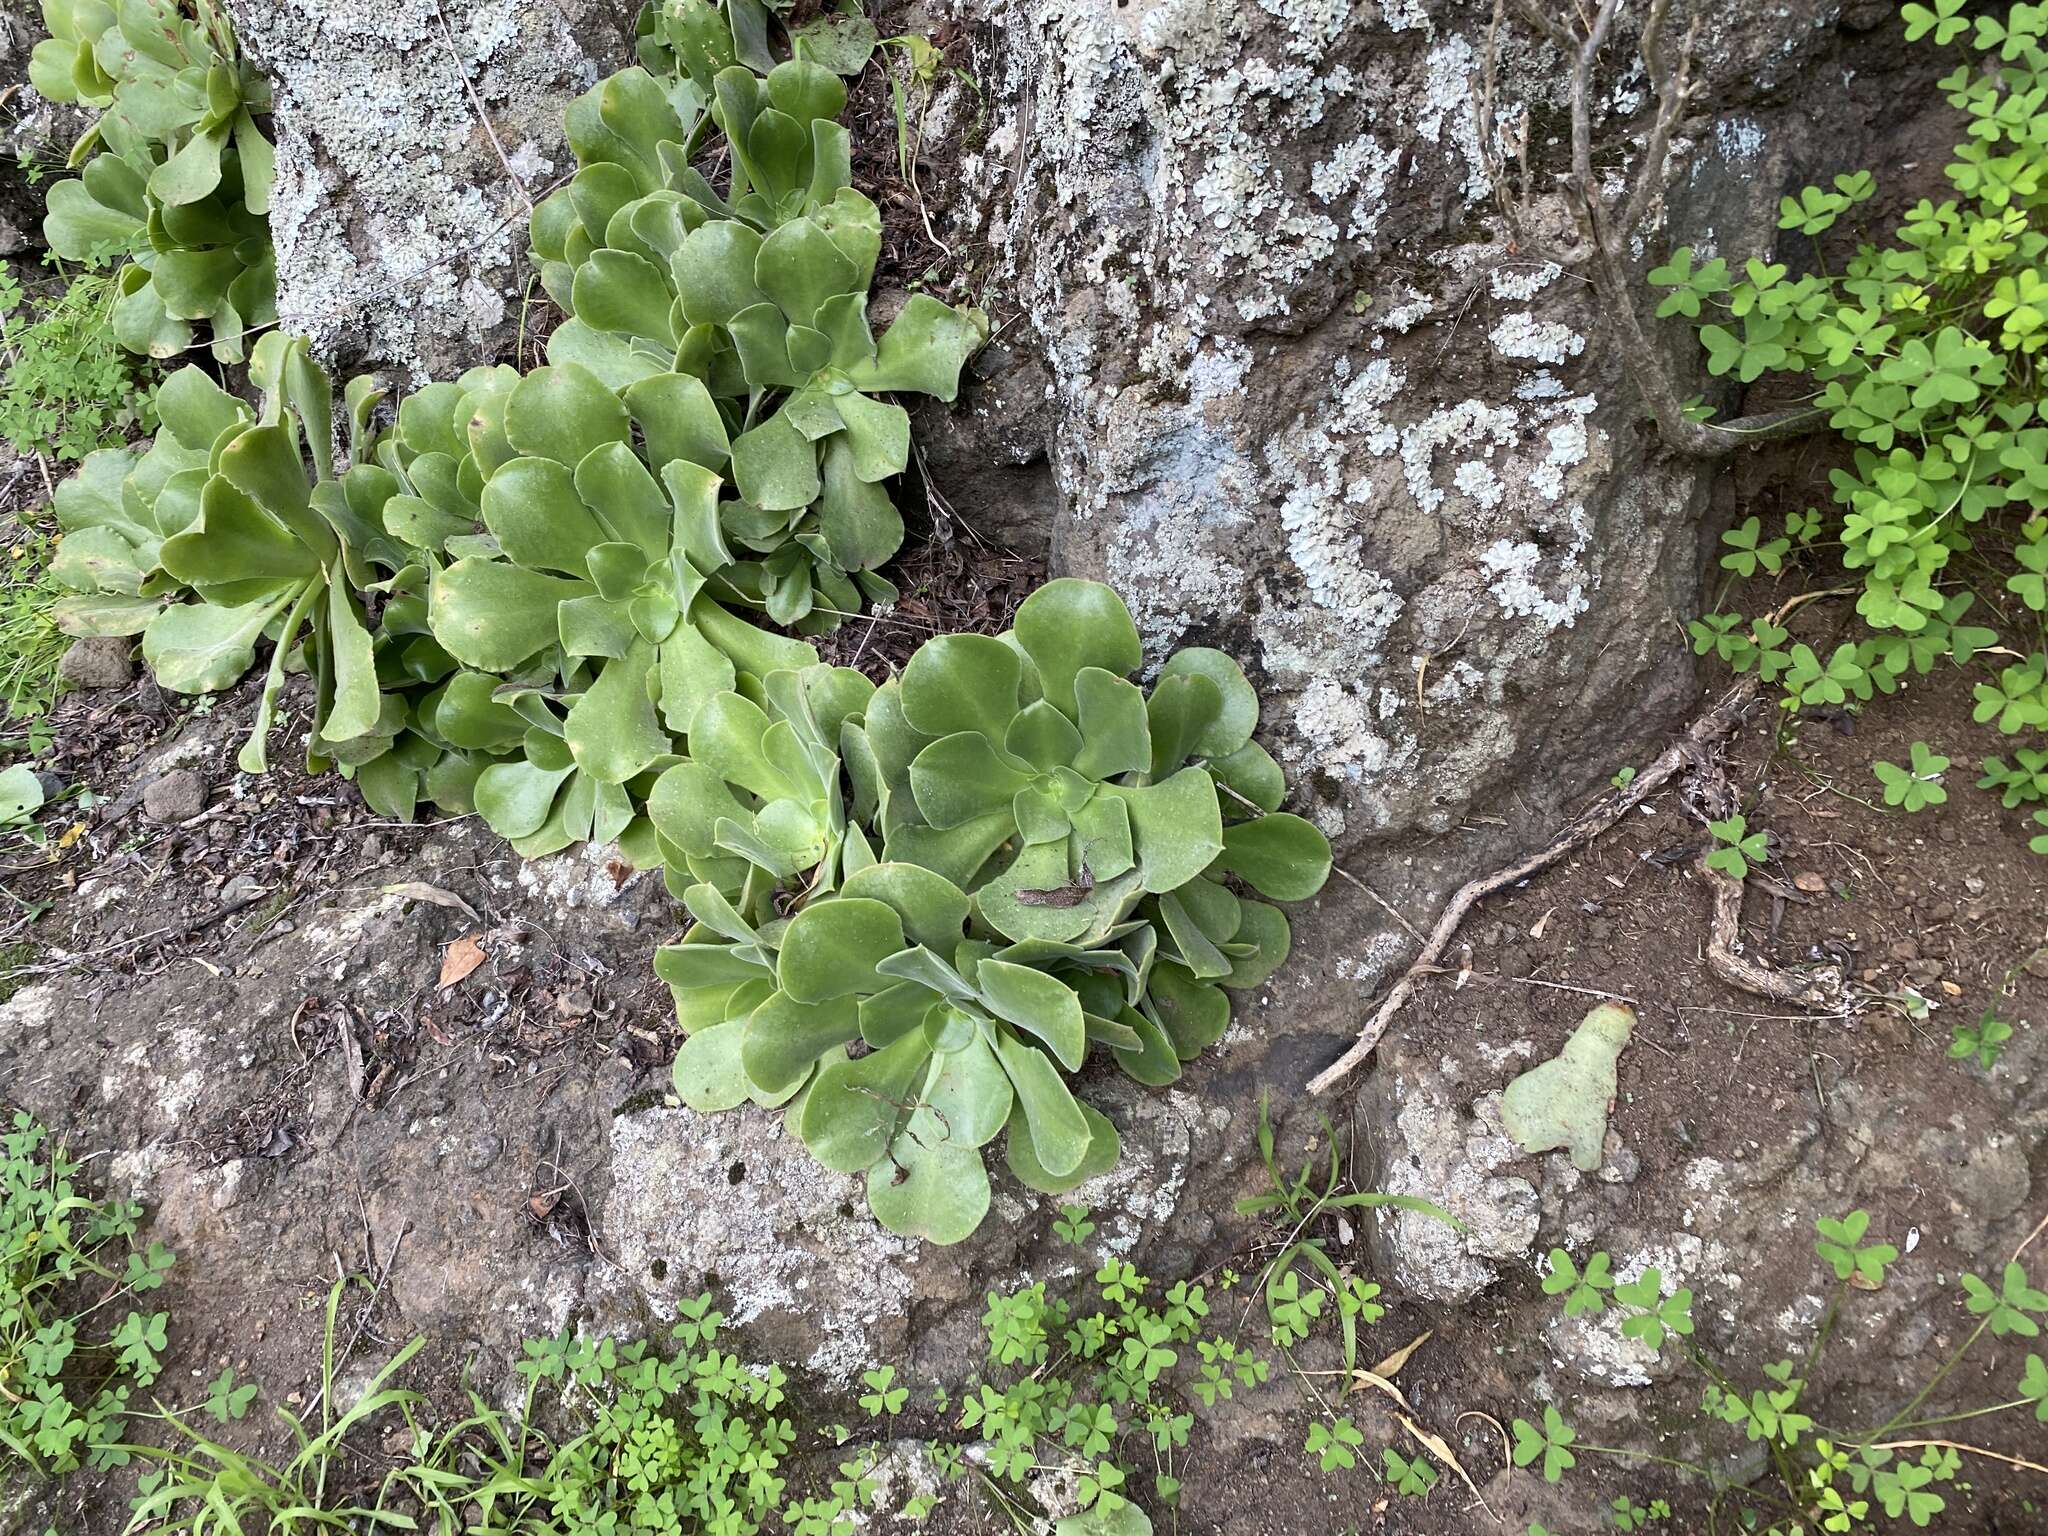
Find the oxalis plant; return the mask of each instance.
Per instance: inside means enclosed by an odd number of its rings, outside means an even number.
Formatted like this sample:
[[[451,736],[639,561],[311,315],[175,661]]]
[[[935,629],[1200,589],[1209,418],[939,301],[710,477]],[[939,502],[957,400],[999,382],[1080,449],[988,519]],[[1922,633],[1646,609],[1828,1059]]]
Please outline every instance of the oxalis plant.
[[[870,1207],[889,1229],[950,1244],[975,1231],[991,1198],[982,1150],[1001,1136],[1008,1169],[1027,1187],[1058,1196],[1115,1165],[1120,1149],[1114,1126],[1073,1091],[1092,1054],[1144,1084],[1167,1084],[1229,1025],[1228,989],[1258,986],[1286,956],[1290,928],[1271,900],[1302,900],[1318,891],[1331,866],[1327,841],[1307,820],[1276,810],[1285,784],[1274,761],[1252,741],[1257,697],[1233,661],[1216,650],[1186,649],[1167,660],[1149,693],[1129,678],[1141,663],[1140,639],[1120,598],[1097,583],[1058,579],[1027,598],[1004,636],[938,635],[879,689],[854,673],[820,666],[769,675],[756,698],[737,690],[708,700],[691,726],[688,754],[655,781],[648,808],[672,881],[694,922],[655,958],[688,1036],[674,1063],[677,1092],[696,1109],[781,1108],[792,1131],[826,1167],[865,1176]]]
[[[1752,516],[1726,534],[1722,564],[1735,578],[1778,573],[1798,554],[1834,557],[1849,575],[1867,633],[1821,654],[1770,622],[1722,611],[1692,624],[1693,645],[1776,687],[1788,712],[1812,705],[1855,707],[1934,670],[1990,663],[1974,683],[1975,719],[2017,739],[2011,756],[1984,759],[1980,783],[2041,827],[2030,847],[2048,855],[2048,848],[2048,563],[2048,418],[2041,407],[2040,360],[2048,339],[2048,108],[2048,10],[2023,3],[2000,15],[1962,16],[1962,0],[1903,6],[1906,37],[1955,49],[1961,62],[1939,85],[1968,120],[1967,137],[1944,170],[1956,196],[1917,202],[1887,244],[1859,243],[1837,276],[1822,240],[1876,193],[1869,172],[1846,174],[1783,199],[1779,228],[1814,240],[1808,270],[1794,277],[1787,262],[1701,260],[1683,246],[1649,276],[1664,295],[1657,313],[1684,317],[1697,328],[1710,373],[1747,383],[1771,373],[1805,382],[1814,407],[1854,450],[1851,463],[1830,472],[1835,510],[1795,513],[1777,533]],[[1946,798],[1937,780],[1949,761],[1916,742],[1910,765],[1876,764],[1886,803],[1913,811]]]
[[[46,98],[101,109],[68,158],[81,174],[52,186],[44,226],[45,242],[59,257],[77,261],[123,256],[110,322],[115,339],[131,351],[165,359],[192,347],[199,322],[209,326],[211,351],[223,363],[245,359],[245,335],[275,322],[275,260],[267,219],[275,154],[257,119],[271,109],[270,90],[260,74],[242,58],[226,16],[213,0],[41,0],[48,37],[32,50],[29,81]]]
[[[1858,1210],[1816,1222],[1813,1249],[1834,1284],[1805,1358],[1765,1364],[1761,1379],[1747,1379],[1708,1352],[1695,1333],[1692,1292],[1647,1266],[1623,1279],[1606,1252],[1594,1252],[1582,1266],[1561,1249],[1551,1250],[1543,1291],[1562,1300],[1566,1317],[1616,1316],[1620,1335],[1653,1352],[1679,1354],[1701,1375],[1700,1434],[1726,1440],[1727,1459],[1697,1461],[1584,1442],[1555,1403],[1544,1406],[1540,1421],[1514,1419],[1512,1461],[1555,1483],[1587,1455],[1606,1455],[1673,1469],[1707,1488],[1705,1529],[1801,1536],[1906,1528],[1949,1529],[1943,1487],[1962,1482],[1966,1458],[2048,1474],[2042,1462],[1974,1443],[1980,1420],[2012,1414],[2048,1425],[2048,1367],[2038,1352],[2027,1352],[2017,1380],[1993,1404],[1944,1410],[1933,1407],[1937,1392],[1985,1337],[2035,1342],[2048,1312],[2048,1294],[2030,1283],[2022,1246],[1994,1277],[1960,1276],[1967,1332],[1908,1400],[1865,1427],[1829,1422],[1810,1389],[1827,1346],[1850,1314],[1856,1295],[1882,1290],[1901,1256],[1897,1246],[1872,1238],[1870,1214]],[[1632,1529],[1653,1512],[1624,1498],[1615,1501],[1619,1528]],[[1530,1526],[1531,1536],[1549,1536],[1540,1525]]]

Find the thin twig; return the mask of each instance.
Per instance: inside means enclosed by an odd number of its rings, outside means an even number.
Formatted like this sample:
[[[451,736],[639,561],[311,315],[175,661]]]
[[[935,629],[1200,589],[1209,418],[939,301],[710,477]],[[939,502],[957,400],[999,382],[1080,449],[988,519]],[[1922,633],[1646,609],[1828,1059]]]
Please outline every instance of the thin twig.
[[[1423,942],[1422,935],[1405,916],[1378,894],[1376,890],[1341,867],[1333,864],[1332,872],[1362,892],[1400,925],[1419,944]]]
[[[1496,104],[1504,0],[1498,0],[1488,32],[1476,90],[1481,168],[1495,185],[1509,236],[1568,271],[1584,273],[1595,289],[1602,313],[1618,331],[1618,354],[1669,448],[1693,458],[1723,458],[1742,447],[1813,431],[1826,421],[1826,411],[1814,406],[1793,407],[1717,423],[1693,420],[1652,329],[1643,317],[1633,251],[1634,237],[1649,223],[1660,198],[1672,137],[1692,96],[1691,55],[1697,32],[1691,29],[1674,53],[1663,46],[1668,0],[1652,0],[1637,50],[1657,103],[1641,157],[1620,208],[1612,205],[1594,169],[1593,104],[1597,66],[1619,13],[1622,0],[1605,0],[1590,19],[1580,9],[1574,22],[1553,14],[1541,0],[1515,0],[1518,13],[1563,53],[1570,70],[1571,167],[1558,181],[1579,231],[1579,245],[1565,251],[1532,238],[1533,204],[1526,167],[1527,108],[1523,108],[1522,178],[1518,196],[1510,199]]]
[[[437,15],[451,54],[457,66],[464,90],[483,128],[502,167],[517,188],[529,212],[535,207],[535,201],[524,180],[511,165],[487,112],[469,77],[469,68],[457,44],[444,7],[440,0],[435,0]]]
[[[1982,1457],[2027,1470],[2048,1474],[2048,1465],[1962,1442],[1944,1439],[1907,1439],[1881,1442],[1859,1448],[1865,1450],[1896,1450],[1930,1448],[1954,1450]]]

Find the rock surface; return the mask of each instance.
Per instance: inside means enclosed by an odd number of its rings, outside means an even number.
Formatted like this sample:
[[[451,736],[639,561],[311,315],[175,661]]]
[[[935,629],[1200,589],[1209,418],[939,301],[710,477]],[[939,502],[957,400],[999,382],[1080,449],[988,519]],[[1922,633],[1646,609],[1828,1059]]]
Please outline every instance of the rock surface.
[[[143,807],[150,820],[165,824],[183,822],[199,815],[205,808],[208,789],[204,779],[190,769],[172,769],[149,782],[143,793]]]
[[[133,642],[125,637],[111,636],[92,636],[75,640],[60,659],[57,670],[58,680],[79,689],[96,690],[124,687],[134,680],[135,672]]]
[[[324,356],[342,363],[368,360],[446,376],[512,347],[526,284],[526,222],[532,203],[573,168],[558,119],[569,99],[627,61],[634,6],[622,0],[566,0],[528,7],[497,0],[397,0],[369,7],[349,0],[228,0],[241,43],[274,83],[279,168],[271,221],[278,254],[280,324],[311,337]]]
[[[1656,452],[1585,285],[1508,248],[1477,147],[1473,94],[1491,8],[1468,0],[1362,6],[1277,0],[956,0],[952,10],[982,44],[975,74],[995,116],[946,189],[1000,259],[989,302],[1024,311],[1004,337],[1014,359],[967,402],[997,460],[1020,424],[1041,420],[1064,513],[1050,524],[1055,569],[1105,578],[1131,599],[1154,660],[1181,643],[1220,645],[1255,669],[1271,743],[1339,849],[1405,853],[1516,796],[1512,819],[1550,815],[1685,705],[1690,671],[1672,621],[1697,607],[1696,543],[1708,476]],[[1819,7],[1753,7],[1717,17],[1688,139],[1671,163],[1670,228],[1760,250],[1771,242],[1776,198],[1813,140],[1811,69],[1839,40]],[[1500,95],[1554,121],[1562,72],[1548,47],[1510,43]],[[1630,38],[1617,47],[1598,132],[1623,145],[1645,100]],[[1387,870],[1383,895],[1437,895],[1446,869],[1427,862]],[[1467,837],[1454,861],[1469,874],[1489,839]]]

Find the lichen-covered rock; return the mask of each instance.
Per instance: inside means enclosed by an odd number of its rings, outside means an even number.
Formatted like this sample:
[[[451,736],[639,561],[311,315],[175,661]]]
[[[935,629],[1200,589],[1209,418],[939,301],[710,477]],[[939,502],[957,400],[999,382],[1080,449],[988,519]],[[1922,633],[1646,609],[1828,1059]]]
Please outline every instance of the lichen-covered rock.
[[[1360,1118],[1375,1129],[1381,1159],[1376,1186],[1388,1193],[1430,1200],[1459,1221],[1458,1228],[1418,1211],[1384,1208],[1367,1233],[1377,1261],[1375,1268],[1398,1293],[1436,1302],[1459,1302],[1476,1295],[1496,1278],[1502,1265],[1528,1259],[1540,1226],[1539,1192],[1530,1177],[1536,1168],[1507,1135],[1500,1122],[1500,1093],[1490,1092],[1473,1101],[1440,1071],[1416,1060],[1403,1059],[1374,1074],[1361,1094]]]
[[[824,1169],[770,1112],[709,1116],[678,1107],[649,1109],[615,1119],[611,1127],[612,1191],[603,1215],[607,1245],[626,1274],[664,1311],[716,1281],[725,1313],[753,1330],[779,1358],[848,1382],[875,1360],[903,1353],[912,1285],[907,1270],[918,1245],[882,1231],[868,1218],[860,1179]]]
[[[622,0],[566,0],[520,7],[499,0],[229,0],[228,9],[244,46],[275,86],[278,171],[271,222],[278,252],[280,324],[311,337],[322,354],[346,362],[364,360],[444,373],[509,349],[518,327],[530,204],[572,168],[559,117],[568,100],[626,61],[633,7]]]
[[[1194,641],[1227,647],[1260,675],[1274,746],[1340,850],[1443,834],[1512,787],[1539,815],[1580,789],[1683,702],[1686,670],[1672,620],[1697,604],[1696,529],[1707,481],[1696,467],[1655,456],[1584,285],[1507,246],[1475,140],[1474,89],[1491,8],[1472,3],[1355,6],[1307,0],[1132,0],[957,0],[972,35],[992,40],[978,73],[997,115],[984,141],[960,161],[960,197],[1006,264],[996,287],[1020,306],[1050,365],[1051,464],[1069,510],[1052,531],[1056,567],[1106,578],[1129,597],[1153,653]],[[1767,243],[1785,153],[1749,121],[1747,131],[1708,132],[1675,162],[1686,218]],[[1518,47],[1502,95],[1553,110],[1556,70]],[[1804,38],[1812,23],[1796,17],[1761,28],[1763,43]],[[1607,104],[1617,134],[1642,99],[1640,86]],[[1404,870],[1388,883],[1429,890]],[[1797,78],[1798,47],[1777,72]]]

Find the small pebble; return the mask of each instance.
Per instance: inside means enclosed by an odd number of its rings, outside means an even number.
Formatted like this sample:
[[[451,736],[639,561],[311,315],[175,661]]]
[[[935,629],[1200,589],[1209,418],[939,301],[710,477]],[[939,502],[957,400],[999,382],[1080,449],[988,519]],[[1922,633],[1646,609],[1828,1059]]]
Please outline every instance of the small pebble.
[[[89,690],[121,688],[131,683],[135,675],[131,641],[122,637],[87,637],[75,640],[59,661],[57,672],[58,679],[76,689]]]
[[[175,769],[153,780],[144,790],[143,803],[145,814],[152,820],[162,824],[181,823],[199,815],[205,808],[207,785],[196,773],[188,769]]]

